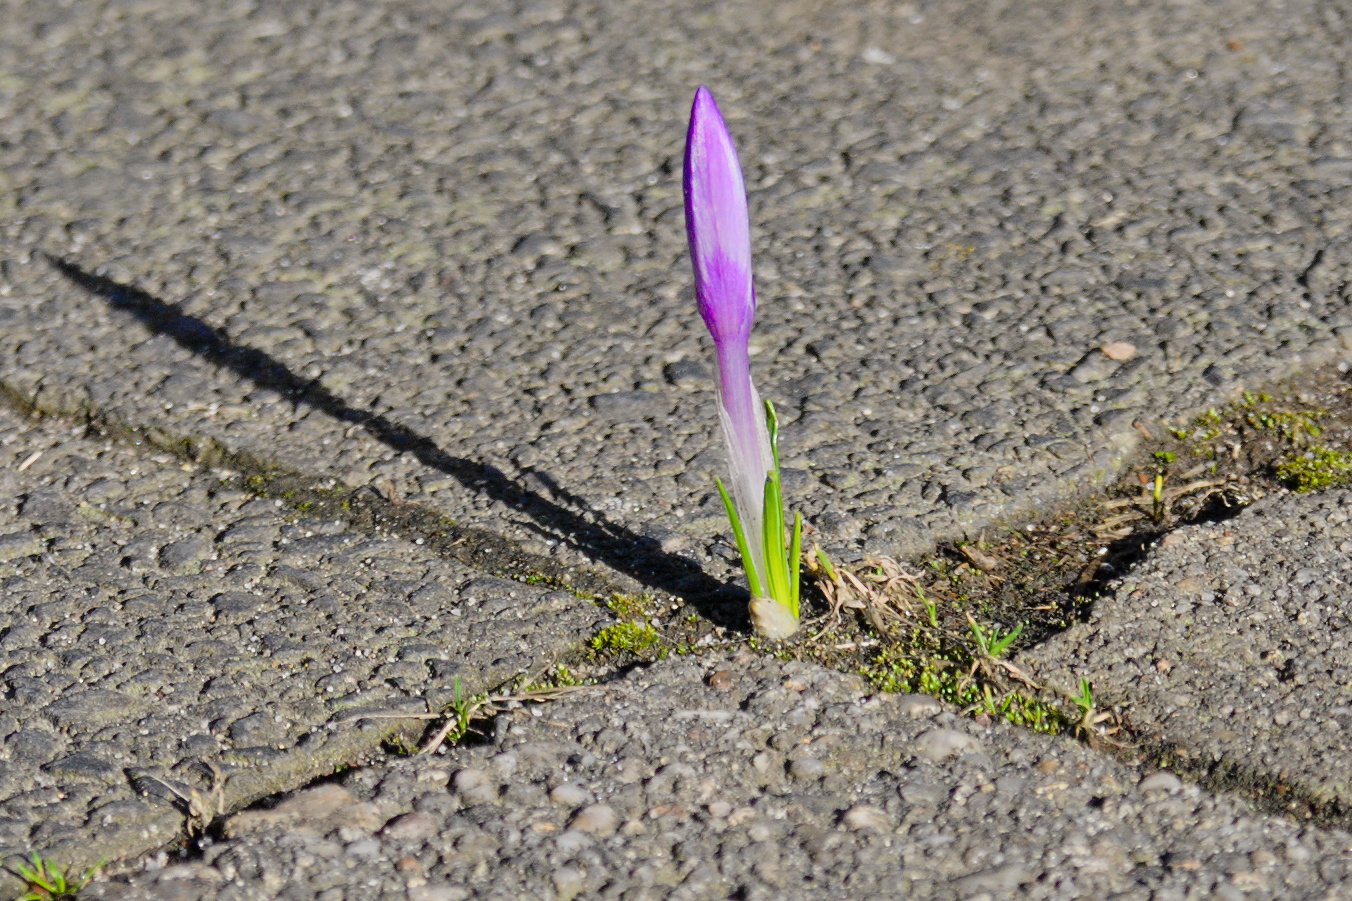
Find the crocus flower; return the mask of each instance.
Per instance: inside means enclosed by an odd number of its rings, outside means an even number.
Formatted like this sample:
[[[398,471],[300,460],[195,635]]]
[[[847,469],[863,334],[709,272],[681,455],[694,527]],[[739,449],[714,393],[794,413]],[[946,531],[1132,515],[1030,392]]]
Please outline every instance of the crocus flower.
[[[771,638],[785,638],[798,628],[798,564],[801,517],[795,517],[791,547],[785,550],[773,406],[761,402],[750,378],[748,342],[756,306],[752,281],[749,225],[744,184],[735,148],[712,94],[701,85],[694,98],[687,138],[683,181],[687,229],[699,310],[714,342],[717,373],[717,399],[731,470],[731,498],[720,480],[718,486],[731,521],[752,596],[752,620],[757,629]]]

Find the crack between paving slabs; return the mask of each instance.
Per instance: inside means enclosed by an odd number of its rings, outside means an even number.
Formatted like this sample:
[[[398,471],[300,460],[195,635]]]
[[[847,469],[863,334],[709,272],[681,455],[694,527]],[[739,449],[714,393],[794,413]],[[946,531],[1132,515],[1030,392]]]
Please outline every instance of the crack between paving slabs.
[[[1205,492],[1184,516],[1178,516],[1166,505],[1167,526],[1153,531],[1147,527],[1109,544],[1126,545],[1148,535],[1137,556],[1142,560],[1150,545],[1181,526],[1228,520],[1275,489],[1314,494],[1303,478],[1283,470],[1312,446],[1347,447],[1352,437],[1352,391],[1345,365],[1306,369],[1298,379],[1287,379],[1271,391],[1247,391],[1224,408],[1211,408],[1154,440],[1138,457],[1138,469],[1168,469],[1177,457],[1184,470],[1199,460],[1212,460],[1211,471],[1226,475],[1226,489]],[[1262,812],[1322,827],[1352,827],[1352,807],[1328,791],[1224,756],[1214,757],[1191,749],[1187,738],[1126,722],[1130,743],[1126,748],[1107,748],[1126,763],[1167,769],[1212,792],[1234,794],[1246,799]],[[1310,482],[1322,488],[1346,487],[1350,478],[1329,474],[1327,479]],[[1092,578],[1101,589],[1127,576],[1138,560],[1106,579]],[[1199,470],[1182,473],[1184,481]],[[1110,503],[1120,506],[1130,495]]]
[[[565,569],[549,559],[522,552],[514,541],[491,531],[461,528],[420,505],[393,503],[366,489],[346,494],[323,487],[323,480],[284,470],[226,448],[212,438],[204,441],[171,435],[163,430],[119,423],[81,403],[60,398],[55,404],[28,399],[0,380],[0,398],[28,416],[52,415],[80,419],[99,431],[201,463],[230,466],[246,473],[247,488],[263,496],[285,498],[308,505],[343,497],[349,515],[354,504],[372,527],[410,538],[436,538],[430,549],[480,570],[516,578],[544,575],[550,581],[593,596],[618,590],[600,573]],[[265,387],[281,391],[342,421],[356,424],[393,449],[414,454],[423,463],[454,476],[471,489],[481,491],[531,515],[533,502],[562,517],[570,526],[582,522],[589,543],[574,542],[608,564],[615,556],[595,552],[623,541],[648,541],[604,520],[593,526],[578,515],[513,483],[494,469],[447,455],[426,438],[379,415],[353,409],[318,384],[300,378],[263,352],[233,344],[224,334],[138,289],[125,287],[53,258],[48,259],[63,275],[116,308],[132,313],[142,324],[212,362]],[[1178,744],[1145,738],[1124,752],[1135,762],[1173,768],[1211,790],[1239,793],[1266,811],[1331,824],[1346,824],[1349,813],[1325,803],[1299,786],[1285,784],[1266,774],[1249,772],[1224,760],[1204,764],[1181,753]],[[554,493],[589,513],[584,504],[546,479]],[[558,538],[558,520],[540,522],[540,533]],[[652,576],[651,570],[624,562],[620,572]],[[485,555],[494,561],[508,559],[509,566],[485,567]],[[276,791],[254,795],[249,804]]]
[[[638,534],[610,520],[558,484],[548,473],[530,469],[558,500],[550,499],[513,481],[492,466],[449,454],[421,433],[378,413],[354,408],[315,379],[303,378],[265,352],[236,342],[223,331],[185,313],[177,304],[163,301],[138,288],[120,284],[45,253],[44,257],[63,277],[116,310],[132,315],[148,331],[165,336],[210,364],[228,370],[262,388],[273,390],[342,422],[360,427],[376,440],[398,453],[410,454],[424,465],[451,476],[471,491],[480,493],[529,517],[527,525],[543,537],[569,545],[610,568],[646,586],[689,600],[710,620],[735,629],[747,621],[741,606],[718,603],[728,595],[726,587],[709,576],[691,560],[663,551],[656,539]],[[542,557],[532,561],[538,571],[556,570],[560,567]],[[509,546],[505,537],[498,536],[499,550]],[[257,464],[254,471],[268,471]]]
[[[482,530],[466,530],[425,509],[411,504],[394,505],[368,491],[336,492],[314,487],[320,480],[268,467],[260,461],[228,451],[217,444],[197,442],[157,429],[145,429],[119,422],[90,407],[60,403],[48,407],[0,379],[0,402],[29,419],[58,418],[78,422],[95,433],[131,446],[168,453],[178,459],[249,469],[259,474],[252,478],[237,475],[234,486],[264,496],[288,495],[295,507],[311,497],[348,517],[368,532],[389,531],[410,539],[435,536],[430,549],[480,571],[513,577],[536,574],[528,565],[538,562],[559,569],[553,562],[521,552],[510,539]],[[231,772],[224,781],[210,786],[197,805],[191,787],[169,782],[152,772],[129,768],[127,775],[133,787],[172,807],[173,832],[179,841],[208,826],[210,822],[278,794],[293,791],[362,760],[394,740],[414,739],[428,728],[425,719],[413,716],[358,718],[333,733],[317,748],[307,744],[293,747],[286,756],[263,767]],[[152,839],[148,842],[64,849],[56,853],[74,872],[93,865],[100,859],[133,859],[162,848],[166,842]],[[588,589],[603,595],[620,589],[597,573],[558,573],[554,579],[572,581],[575,594]],[[485,558],[500,559],[499,554],[508,555],[513,566],[485,567]],[[423,698],[430,709],[439,710],[453,698]],[[0,887],[11,879],[0,870]],[[322,515],[323,507],[305,512]]]
[[[218,441],[180,436],[163,429],[121,422],[73,396],[30,397],[0,378],[0,402],[29,418],[53,417],[79,422],[89,429],[124,444],[161,451],[188,462],[228,468],[240,473],[234,486],[264,497],[281,498],[308,515],[340,514],[358,528],[373,533],[384,531],[409,540],[422,540],[429,550],[479,571],[524,581],[543,581],[592,600],[626,592],[625,588],[599,572],[569,567],[524,551],[511,539],[489,530],[462,527],[421,505],[392,502],[368,490],[333,490],[334,482],[283,469],[250,455],[230,450]],[[262,352],[238,347],[211,331],[216,338],[202,356],[264,386],[283,390],[343,421],[356,422],[393,449],[411,452],[426,464],[455,476],[465,484],[528,513],[540,506],[557,515],[552,535],[570,529],[592,540],[580,546],[600,559],[626,562],[603,551],[653,542],[603,520],[597,525],[512,483],[492,469],[444,454],[429,439],[377,415],[352,409],[330,393],[300,379]],[[424,732],[427,723],[418,717],[369,718],[327,740],[321,749],[295,748],[288,758],[261,769],[237,771],[202,794],[134,769],[127,773],[133,785],[173,807],[180,837],[207,826],[211,821],[277,794],[296,790],[366,757],[400,735]],[[180,317],[174,308],[134,291],[129,302],[142,321],[199,353],[206,324]],[[164,846],[161,840],[143,846],[71,850],[72,869],[80,869],[102,858],[135,858]],[[691,600],[726,591],[703,572],[696,572],[703,591],[690,592],[689,565],[683,563],[654,578],[651,570],[640,566],[619,566],[659,584],[674,569]],[[114,295],[108,301],[118,307],[119,286],[98,282]],[[432,699],[431,707],[439,709],[452,698]],[[558,493],[585,508],[580,501],[560,489]]]
[[[209,446],[156,429],[145,429],[121,423],[87,407],[47,407],[25,397],[0,379],[0,401],[26,416],[74,419],[115,440],[170,453],[181,459],[251,470],[259,475],[240,479],[248,489],[269,497],[286,496],[293,506],[309,505],[312,497],[322,503],[335,504],[338,497],[350,502],[344,513],[369,518],[367,529],[384,529],[406,538],[439,536],[429,548],[485,572],[520,577],[522,570],[504,567],[485,568],[483,554],[456,552],[470,543],[460,541],[468,536],[480,543],[472,547],[512,551],[516,543],[493,532],[460,528],[416,504],[394,504],[370,491],[338,492],[321,487],[319,479],[270,467],[262,462],[228,450],[213,441]],[[1352,821],[1352,813],[1304,788],[1223,760],[1207,762],[1188,754],[1180,744],[1132,731],[1134,740],[1121,748],[1100,747],[1130,764],[1172,769],[1210,791],[1240,794],[1265,812],[1324,825],[1345,826]],[[296,771],[292,785],[283,789],[257,778],[249,786],[235,780],[218,813],[230,813],[331,777],[332,771],[364,756],[402,731],[423,728],[425,722],[412,718],[389,723],[382,729],[368,727],[369,735],[349,746],[330,741],[331,760],[308,768],[308,776]],[[589,589],[601,594],[617,590],[598,573],[570,573],[573,591]],[[557,565],[517,550],[515,562],[528,567],[532,564]],[[645,665],[640,663],[619,668],[611,677]],[[1157,540],[1170,530],[1147,530]],[[159,844],[139,850],[140,855],[163,846]],[[1070,585],[1071,590],[1084,589],[1083,581]],[[1173,528],[1190,523],[1180,520]]]

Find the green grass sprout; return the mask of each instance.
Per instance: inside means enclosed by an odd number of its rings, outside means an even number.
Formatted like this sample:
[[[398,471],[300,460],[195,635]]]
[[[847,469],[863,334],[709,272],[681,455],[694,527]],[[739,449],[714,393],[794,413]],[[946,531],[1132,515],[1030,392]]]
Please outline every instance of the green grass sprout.
[[[92,879],[104,863],[102,859],[79,876],[69,879],[62,869],[45,859],[38,852],[33,852],[28,863],[21,863],[11,872],[26,884],[26,891],[16,901],[72,901],[78,891]]]
[[[978,648],[984,655],[993,659],[998,659],[1017,638],[1022,631],[1025,624],[1021,622],[1011,631],[1002,635],[998,627],[993,626],[988,634],[969,614],[968,619],[971,631]]]

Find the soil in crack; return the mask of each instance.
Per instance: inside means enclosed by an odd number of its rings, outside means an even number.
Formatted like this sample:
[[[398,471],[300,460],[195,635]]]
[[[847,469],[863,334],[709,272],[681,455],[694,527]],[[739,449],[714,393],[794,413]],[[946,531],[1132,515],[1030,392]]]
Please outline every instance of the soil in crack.
[[[260,495],[284,500],[299,517],[343,517],[359,530],[397,535],[480,570],[524,581],[554,585],[605,602],[617,619],[566,660],[560,679],[579,681],[605,678],[622,669],[673,653],[700,653],[744,647],[860,674],[881,690],[925,691],[943,697],[979,717],[1000,716],[1041,731],[1085,733],[1084,707],[1070,697],[1053,695],[1005,665],[1010,654],[1045,640],[1087,615],[1098,598],[1131,569],[1165,533],[1184,524],[1228,518],[1271,492],[1332,488],[1352,482],[1352,387],[1346,374],[1330,367],[1269,391],[1245,393],[1232,402],[1155,428],[1137,424],[1148,441],[1114,487],[1036,521],[1021,520],[940,546],[931,555],[899,563],[882,557],[829,573],[809,556],[805,563],[804,630],[791,641],[769,646],[732,625],[746,596],[730,587],[716,600],[727,610],[711,618],[709,602],[642,594],[598,571],[560,570],[557,563],[521,552],[514,541],[490,532],[462,528],[431,511],[372,489],[335,490],[333,483],[247,461],[239,484]],[[1289,788],[1268,786],[1256,794],[1253,779],[1221,778],[1218,786],[1289,805]],[[238,465],[239,461],[208,459],[188,441],[152,441],[156,448],[211,465]],[[87,417],[96,431],[141,442],[146,433]],[[1147,744],[1122,723],[1120,736],[1139,759],[1154,759]],[[28,415],[42,415],[11,397],[3,398]]]
[[[1332,366],[1264,392],[1245,392],[1230,403],[1154,427],[1136,424],[1147,440],[1114,486],[1041,519],[1015,522],[939,546],[933,554],[902,562],[877,557],[827,576],[817,567],[804,591],[804,631],[775,647],[714,626],[687,605],[620,596],[609,601],[617,616],[634,628],[597,637],[593,649],[598,661],[645,659],[746,643],[785,658],[804,659],[863,676],[880,689],[932,692],[978,716],[1000,716],[1041,731],[1068,731],[1150,752],[1126,723],[1110,716],[1097,737],[1085,731],[1085,705],[1021,678],[1008,656],[1048,639],[1089,614],[1094,604],[1137,564],[1161,537],[1182,525],[1228,519],[1258,499],[1276,492],[1325,489],[1352,483],[1352,386],[1346,373]],[[1240,788],[1254,780],[1228,780]]]

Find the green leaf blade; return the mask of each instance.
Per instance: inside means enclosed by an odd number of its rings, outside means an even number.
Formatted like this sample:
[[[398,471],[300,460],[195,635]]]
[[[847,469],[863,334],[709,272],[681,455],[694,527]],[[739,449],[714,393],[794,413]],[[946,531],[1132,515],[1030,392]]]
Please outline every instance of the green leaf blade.
[[[778,602],[787,606],[788,594],[788,580],[784,542],[784,526],[780,499],[778,470],[774,470],[767,476],[764,493],[763,538],[763,548],[767,573],[769,597]]]
[[[750,550],[745,530],[731,498],[720,478],[716,477],[715,481],[732,528],[736,545],[742,559],[750,593],[754,596],[763,596],[762,587]]]

